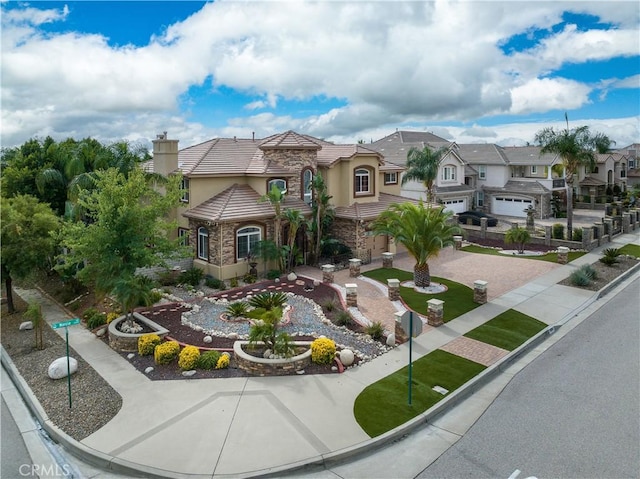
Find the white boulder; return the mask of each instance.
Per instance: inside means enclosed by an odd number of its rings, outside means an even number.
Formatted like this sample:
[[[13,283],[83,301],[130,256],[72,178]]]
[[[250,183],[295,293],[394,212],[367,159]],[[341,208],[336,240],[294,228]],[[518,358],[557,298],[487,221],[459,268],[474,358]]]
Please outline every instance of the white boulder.
[[[292,272],[287,275],[287,280],[291,282],[296,280],[297,279],[297,275],[293,272]]]
[[[182,376],[187,377],[191,377],[195,375],[196,374],[196,370],[187,370],[182,372]]]
[[[144,372],[146,373],[144,374],[148,374],[151,373],[154,369],[155,368],[150,366],[146,368],[145,368]]]
[[[33,329],[33,325],[32,321],[24,321],[26,322],[22,322],[19,327],[19,330],[31,330]]]
[[[213,340],[212,336],[208,335],[204,337],[203,340],[204,343],[211,343]]]
[[[346,367],[350,366],[354,363],[355,359],[355,356],[353,352],[349,349],[344,349],[339,352],[339,358],[342,364]]]
[[[394,333],[392,333],[388,335],[386,341],[386,345],[391,347],[395,346],[396,342],[396,337]]]
[[[61,379],[67,377],[68,373],[73,374],[78,371],[78,363],[76,359],[72,357],[69,357],[69,368],[67,368],[67,357],[65,356],[59,358],[55,360],[49,365],[48,370],[48,376],[52,379]]]

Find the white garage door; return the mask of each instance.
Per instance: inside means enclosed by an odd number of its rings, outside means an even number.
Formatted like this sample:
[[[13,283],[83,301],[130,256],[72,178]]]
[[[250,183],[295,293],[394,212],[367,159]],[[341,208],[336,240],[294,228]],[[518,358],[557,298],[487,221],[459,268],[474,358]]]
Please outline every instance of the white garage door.
[[[451,211],[455,213],[461,213],[467,210],[467,202],[464,198],[462,199],[457,199],[443,200],[443,204],[445,208],[445,211]]]
[[[496,215],[500,215],[520,217],[526,217],[526,214],[524,210],[533,205],[533,200],[523,198],[499,196],[493,198],[492,213]]]

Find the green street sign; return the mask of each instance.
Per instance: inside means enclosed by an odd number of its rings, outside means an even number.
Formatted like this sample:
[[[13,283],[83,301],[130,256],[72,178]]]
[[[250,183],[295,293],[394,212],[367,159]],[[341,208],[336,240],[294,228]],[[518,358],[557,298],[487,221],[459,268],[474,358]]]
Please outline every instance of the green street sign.
[[[79,318],[73,318],[73,319],[65,321],[50,324],[53,329],[57,329],[74,325],[81,323]]]

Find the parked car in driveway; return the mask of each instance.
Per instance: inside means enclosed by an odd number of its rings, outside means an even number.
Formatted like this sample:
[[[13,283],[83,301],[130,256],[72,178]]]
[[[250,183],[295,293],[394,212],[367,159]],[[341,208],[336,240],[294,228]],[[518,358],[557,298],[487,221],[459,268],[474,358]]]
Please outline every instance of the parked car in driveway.
[[[478,211],[467,211],[462,213],[458,214],[459,223],[466,224],[471,224],[477,226],[481,226],[481,218],[487,218],[487,226],[492,227],[497,226],[498,222],[497,218],[491,216],[485,213]]]

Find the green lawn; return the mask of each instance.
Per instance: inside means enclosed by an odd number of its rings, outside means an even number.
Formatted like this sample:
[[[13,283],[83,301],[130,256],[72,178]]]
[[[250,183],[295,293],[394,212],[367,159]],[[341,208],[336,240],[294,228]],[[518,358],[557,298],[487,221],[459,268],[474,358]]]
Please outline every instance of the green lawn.
[[[515,349],[547,326],[546,324],[520,312],[510,309],[490,320],[484,324],[468,332],[463,336],[473,339],[511,351]]]
[[[473,301],[473,289],[462,284],[438,277],[432,277],[431,280],[447,286],[447,291],[435,294],[426,294],[417,292],[412,288],[400,286],[400,295],[407,306],[421,315],[426,316],[428,307],[427,300],[435,298],[444,301],[444,308],[443,321],[447,322],[474,309],[480,305]],[[401,282],[411,280],[413,280],[413,273],[394,268],[379,268],[379,269],[363,272],[364,276],[374,279],[387,286],[387,279],[397,279]]]
[[[619,249],[620,253],[626,255],[633,256],[637,258],[640,258],[640,245],[631,244],[627,244]]]
[[[461,248],[462,251],[474,253],[493,255],[513,258],[538,260],[557,263],[557,252],[553,252],[542,255],[532,256],[510,255],[501,254],[497,249],[475,245],[468,245]],[[584,251],[569,251],[568,260],[570,262],[586,254]]]
[[[436,350],[413,362],[412,373],[412,405],[408,406],[408,365],[396,372],[365,388],[356,399],[354,406],[354,416],[364,431],[372,437],[380,435],[406,422],[427,410],[445,397],[431,389],[437,385],[449,390],[449,394],[484,370],[485,366],[441,350]]]

